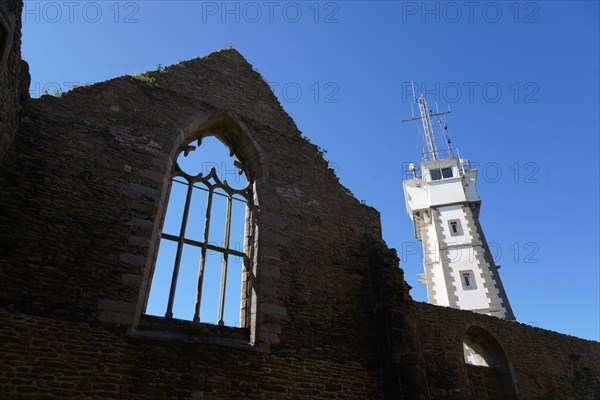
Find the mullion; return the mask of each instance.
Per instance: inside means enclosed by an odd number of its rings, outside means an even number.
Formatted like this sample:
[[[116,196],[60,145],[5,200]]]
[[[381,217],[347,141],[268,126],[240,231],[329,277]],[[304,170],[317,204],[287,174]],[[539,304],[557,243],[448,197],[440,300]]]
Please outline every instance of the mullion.
[[[226,283],[228,263],[228,253],[225,252],[223,255],[222,268],[220,289],[220,293],[218,315],[218,325],[224,325],[223,316],[224,310],[224,306],[226,290]],[[227,204],[225,234],[224,240],[225,248],[229,248],[230,236],[231,221],[232,201],[232,197],[228,195],[228,200]]]
[[[193,321],[198,323],[200,319],[200,306],[202,294],[202,289],[206,259],[207,248],[210,225],[211,214],[213,194],[213,190],[212,186],[208,192],[208,196],[206,210],[205,218],[204,235],[204,245],[201,251],[201,256],[198,273],[198,277]]]
[[[165,318],[173,318],[173,306],[177,283],[184,241],[183,243],[188,219],[193,187],[190,183],[187,190],[182,223],[180,230],[180,234],[178,238],[178,242],[172,277],[167,307]]]

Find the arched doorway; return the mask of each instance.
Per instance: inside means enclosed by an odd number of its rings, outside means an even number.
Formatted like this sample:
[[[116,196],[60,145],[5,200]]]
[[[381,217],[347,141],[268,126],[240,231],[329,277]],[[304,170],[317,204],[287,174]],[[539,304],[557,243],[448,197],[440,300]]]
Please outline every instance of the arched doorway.
[[[498,342],[491,333],[478,326],[471,326],[465,331],[463,345],[465,361],[472,392],[475,399],[518,399],[517,391],[515,386],[512,371],[507,356]]]

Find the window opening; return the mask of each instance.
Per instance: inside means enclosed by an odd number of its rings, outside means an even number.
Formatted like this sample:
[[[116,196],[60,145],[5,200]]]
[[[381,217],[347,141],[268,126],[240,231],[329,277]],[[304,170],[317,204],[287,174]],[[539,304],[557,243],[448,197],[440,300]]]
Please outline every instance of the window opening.
[[[189,144],[179,155],[174,170],[169,197],[169,201],[161,234],[161,239],[146,310],[146,314],[159,315],[164,312],[165,318],[177,318],[207,322],[215,321],[219,325],[245,325],[245,308],[241,306],[249,295],[248,282],[243,278],[250,269],[250,244],[253,234],[251,224],[253,198],[252,183],[242,165],[215,136],[197,139],[197,146]]]
[[[435,181],[443,179],[452,178],[453,176],[453,172],[451,167],[444,167],[446,168],[436,169],[432,169],[430,170],[431,180]]]
[[[457,222],[452,222],[450,223],[451,227],[453,233],[458,233],[458,231]]]
[[[442,176],[444,179],[448,178],[452,178],[453,176],[453,172],[451,167],[445,167],[447,168],[442,168],[441,171]]]
[[[440,169],[432,169],[431,171],[430,169],[431,179],[432,181],[441,180],[442,178],[441,172]]]
[[[476,288],[476,284],[474,278],[473,271],[469,270],[467,271],[461,271],[459,272],[461,279],[463,290],[475,290]]]
[[[463,235],[463,232],[461,223],[460,219],[451,219],[453,220],[448,220],[448,224],[450,231],[450,235],[453,236],[459,236]]]

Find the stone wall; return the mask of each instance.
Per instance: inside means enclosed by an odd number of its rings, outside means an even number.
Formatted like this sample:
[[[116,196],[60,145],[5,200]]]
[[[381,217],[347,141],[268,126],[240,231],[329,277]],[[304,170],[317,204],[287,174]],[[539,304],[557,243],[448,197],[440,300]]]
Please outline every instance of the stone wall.
[[[379,380],[368,374],[363,365],[355,361],[339,361],[313,358],[309,355],[299,357],[287,357],[196,342],[128,337],[101,327],[82,322],[73,322],[0,311],[0,362],[0,399],[133,399],[284,399],[377,399],[381,390]]]
[[[358,202],[339,182],[315,146],[303,139],[292,120],[287,116],[266,84],[236,50],[226,50],[149,74],[145,78],[123,77],[88,87],[81,87],[59,97],[46,96],[31,101],[23,118],[20,131],[4,160],[5,171],[0,177],[0,307],[6,311],[3,337],[8,337],[0,374],[5,396],[29,396],[36,385],[50,398],[76,393],[85,377],[97,371],[110,376],[109,383],[91,382],[96,394],[121,393],[157,379],[157,374],[137,372],[141,364],[152,370],[152,358],[161,364],[160,376],[169,376],[162,389],[183,397],[207,387],[205,397],[230,398],[251,383],[255,394],[281,390],[285,395],[320,398],[326,393],[333,398],[377,398],[381,385],[376,333],[372,328],[373,322],[366,237],[381,237],[378,212]],[[204,131],[216,131],[235,146],[253,172],[256,183],[257,229],[254,291],[256,300],[246,342],[217,329],[216,335],[197,335],[167,324],[154,325],[141,315],[156,250],[157,234],[164,214],[172,165],[181,146]],[[194,374],[203,375],[209,368],[216,377],[214,383],[192,384]],[[193,352],[189,342],[200,343]],[[62,390],[48,391],[54,384]]]
[[[0,163],[17,130],[19,116],[21,109],[20,103],[28,99],[29,79],[27,64],[21,60],[21,20],[22,0],[9,0],[0,3]]]
[[[470,370],[483,368],[465,365],[462,345],[465,334],[470,327],[475,326],[489,332],[495,339],[506,354],[517,394],[518,399],[600,399],[600,381],[597,376],[600,369],[600,344],[570,336],[484,315],[421,303],[414,303],[415,315],[417,320],[419,341],[428,388],[431,398],[457,399],[473,398],[492,398],[494,396],[481,397],[482,389],[481,376],[489,372],[474,372]],[[473,393],[481,393],[478,397]]]

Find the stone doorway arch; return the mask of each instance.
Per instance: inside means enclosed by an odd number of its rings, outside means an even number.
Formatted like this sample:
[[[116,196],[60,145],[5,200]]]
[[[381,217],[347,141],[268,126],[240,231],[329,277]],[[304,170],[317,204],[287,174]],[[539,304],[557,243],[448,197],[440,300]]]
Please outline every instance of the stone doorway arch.
[[[502,347],[493,335],[486,330],[478,326],[472,325],[464,333],[463,346],[468,377],[473,396],[476,399],[511,400],[519,398],[514,379],[514,374],[509,361]]]

